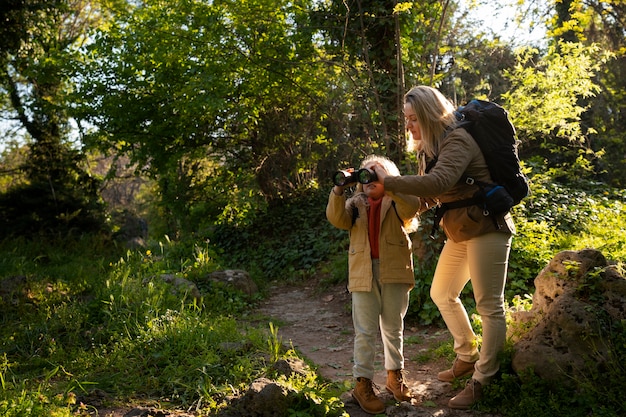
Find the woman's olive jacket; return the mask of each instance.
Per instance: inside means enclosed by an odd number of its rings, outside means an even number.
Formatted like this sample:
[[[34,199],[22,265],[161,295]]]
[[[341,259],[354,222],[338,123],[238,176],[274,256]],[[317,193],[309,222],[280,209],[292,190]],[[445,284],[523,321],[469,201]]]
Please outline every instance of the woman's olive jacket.
[[[407,196],[397,195],[392,198],[384,195],[381,207],[381,215],[379,250],[380,280],[382,284],[395,283],[409,284],[412,289],[414,282],[412,243],[408,231],[404,226],[405,222],[414,218],[420,207],[420,199],[414,196]],[[348,288],[349,292],[360,291],[371,291],[373,278],[371,252],[368,229],[367,200],[364,194],[358,198],[352,198],[347,205],[345,195],[337,195],[331,190],[326,210],[326,216],[330,223],[340,229],[348,230],[350,235],[349,256],[349,271]],[[358,212],[352,211],[354,206]]]
[[[440,203],[447,203],[471,198],[478,189],[477,185],[465,184],[464,177],[468,176],[478,181],[489,183],[493,182],[483,155],[477,143],[465,129],[457,128],[445,137],[442,141],[437,161],[433,168],[426,175],[389,176],[385,178],[384,185],[386,191],[392,195],[398,193],[418,196],[423,198],[423,204],[430,200],[436,200]],[[483,215],[483,208],[475,205],[447,210],[441,220],[441,224],[448,238],[456,242],[461,242],[491,232],[515,233],[515,228],[510,212],[496,217]]]

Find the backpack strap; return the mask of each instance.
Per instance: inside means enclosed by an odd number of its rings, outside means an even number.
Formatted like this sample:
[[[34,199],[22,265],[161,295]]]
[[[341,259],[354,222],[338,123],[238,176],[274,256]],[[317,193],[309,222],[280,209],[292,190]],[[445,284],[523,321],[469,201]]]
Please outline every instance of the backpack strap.
[[[490,184],[484,182],[478,181],[468,176],[464,176],[466,184],[473,185],[480,187],[481,192],[477,192],[470,198],[439,204],[435,211],[434,223],[430,235],[431,238],[435,238],[434,234],[439,228],[439,224],[444,215],[448,210],[461,208],[476,205],[483,208],[483,215],[491,217],[495,226],[498,230],[502,228],[502,226],[498,221],[495,214],[488,212],[486,205],[486,198],[485,187]]]
[[[431,231],[430,236],[433,240],[435,237],[435,232],[439,229],[439,225],[444,215],[448,210],[461,208],[470,206],[475,205],[480,205],[483,200],[481,196],[475,196],[470,198],[451,202],[447,203],[442,203],[437,206],[435,210],[435,215],[433,225]]]

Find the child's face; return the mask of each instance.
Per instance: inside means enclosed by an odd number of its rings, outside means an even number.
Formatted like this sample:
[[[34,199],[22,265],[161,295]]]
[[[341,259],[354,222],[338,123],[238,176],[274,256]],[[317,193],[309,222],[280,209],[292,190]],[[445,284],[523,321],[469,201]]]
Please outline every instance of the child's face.
[[[364,193],[369,197],[375,200],[377,200],[383,197],[385,193],[385,191],[383,183],[377,180],[377,181],[362,185]],[[366,168],[373,169],[374,163],[365,165]]]

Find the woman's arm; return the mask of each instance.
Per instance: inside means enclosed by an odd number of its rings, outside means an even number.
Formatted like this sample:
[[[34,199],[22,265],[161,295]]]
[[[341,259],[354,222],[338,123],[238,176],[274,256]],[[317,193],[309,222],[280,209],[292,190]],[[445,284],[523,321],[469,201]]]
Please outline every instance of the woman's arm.
[[[383,183],[386,191],[391,194],[406,194],[434,198],[447,192],[459,182],[475,154],[478,146],[473,142],[473,138],[462,129],[456,129],[445,138],[440,150],[436,164],[426,175],[388,176],[380,166],[375,167],[376,174]]]

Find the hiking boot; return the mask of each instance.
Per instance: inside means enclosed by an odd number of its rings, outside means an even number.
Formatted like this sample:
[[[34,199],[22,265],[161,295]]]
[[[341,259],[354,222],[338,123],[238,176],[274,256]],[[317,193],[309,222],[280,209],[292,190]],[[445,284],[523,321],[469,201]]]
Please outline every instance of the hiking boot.
[[[385,412],[385,404],[374,394],[372,380],[358,376],[357,382],[352,394],[353,397],[364,411],[371,414],[379,414]]]
[[[454,362],[452,368],[438,373],[437,377],[439,381],[446,382],[451,382],[458,378],[469,375],[473,374],[474,370],[474,362],[466,362],[461,360],[457,357]]]
[[[474,379],[468,381],[464,390],[448,401],[448,406],[453,409],[470,409],[477,401],[481,399],[482,395],[482,386],[479,382]]]
[[[394,398],[398,401],[411,401],[411,394],[409,388],[404,384],[402,369],[397,370],[388,370],[387,373],[386,390],[393,394]]]

